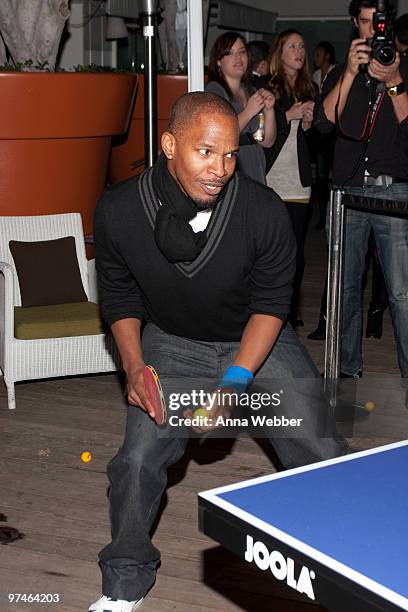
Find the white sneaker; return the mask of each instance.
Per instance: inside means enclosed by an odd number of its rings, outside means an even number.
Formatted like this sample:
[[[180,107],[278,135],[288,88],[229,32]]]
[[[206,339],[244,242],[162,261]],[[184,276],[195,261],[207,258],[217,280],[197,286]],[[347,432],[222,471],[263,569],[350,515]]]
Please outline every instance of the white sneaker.
[[[106,596],[102,595],[102,597],[92,604],[90,606],[88,610],[90,612],[133,612],[143,602],[143,598],[134,601],[120,600],[110,598]]]

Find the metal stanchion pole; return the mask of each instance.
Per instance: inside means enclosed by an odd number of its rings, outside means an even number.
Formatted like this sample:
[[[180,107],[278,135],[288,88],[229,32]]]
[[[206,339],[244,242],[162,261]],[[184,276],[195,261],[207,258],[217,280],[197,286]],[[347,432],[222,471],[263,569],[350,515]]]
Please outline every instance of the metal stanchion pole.
[[[140,14],[143,24],[143,34],[145,41],[144,85],[144,117],[145,139],[145,155],[146,165],[151,167],[157,158],[157,84],[156,47],[155,43],[157,31],[157,19],[159,11],[158,0],[143,0],[143,8]]]
[[[328,267],[327,309],[326,328],[325,362],[324,379],[325,389],[328,394],[331,407],[335,407],[337,400],[337,387],[336,382],[340,373],[342,306],[343,247],[345,212],[342,203],[342,193],[341,189],[331,190],[330,199],[329,250]]]

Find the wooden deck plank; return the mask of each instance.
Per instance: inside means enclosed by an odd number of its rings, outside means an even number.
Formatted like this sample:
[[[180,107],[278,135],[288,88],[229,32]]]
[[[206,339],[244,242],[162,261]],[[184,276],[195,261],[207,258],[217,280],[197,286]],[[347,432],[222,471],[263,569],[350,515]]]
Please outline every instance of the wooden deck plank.
[[[0,409],[0,511],[8,517],[7,525],[15,527],[25,534],[24,538],[6,546],[0,546],[0,592],[60,592],[63,596],[62,606],[31,606],[32,611],[44,609],[67,612],[84,611],[100,592],[100,573],[96,561],[98,551],[109,539],[106,466],[121,444],[125,423],[124,400],[119,380],[115,374],[22,383],[16,386],[17,408],[14,412]],[[195,440],[190,443],[186,457],[169,471],[169,485],[154,540],[163,555],[156,585],[141,608],[147,612],[236,612],[241,611],[318,612],[324,610],[311,602],[299,601],[298,594],[273,580],[265,581],[264,576],[220,547],[197,530],[197,492],[203,490],[275,471],[269,452],[263,450],[265,444],[243,437],[233,443],[210,439],[200,446]],[[352,442],[354,448],[369,448],[404,438],[408,413],[402,409],[403,393],[398,390],[398,373],[391,322],[387,313],[384,323],[384,337],[380,340],[364,340],[366,371],[386,382],[393,378],[396,385],[384,385],[384,394],[378,393],[375,417],[366,423],[355,423]],[[311,232],[309,236],[303,306],[304,327],[298,331],[302,339],[314,329],[318,315],[321,288],[324,283],[323,232]],[[304,340],[318,365],[322,369],[324,343]],[[4,599],[0,603],[1,612],[28,612],[29,606],[3,605]],[[79,459],[83,449],[92,452],[92,462],[85,464]],[[6,394],[0,379],[0,407],[6,407]]]

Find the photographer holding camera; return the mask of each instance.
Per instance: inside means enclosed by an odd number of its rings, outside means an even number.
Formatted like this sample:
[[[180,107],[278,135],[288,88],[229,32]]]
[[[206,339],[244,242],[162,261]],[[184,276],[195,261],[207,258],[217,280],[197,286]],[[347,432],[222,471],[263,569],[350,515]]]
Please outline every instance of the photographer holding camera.
[[[325,81],[319,106],[316,115],[316,125],[323,134],[336,127],[338,134],[334,157],[333,185],[346,189],[345,201],[348,205],[346,219],[341,376],[360,378],[363,369],[362,348],[362,285],[369,234],[373,231],[388,291],[399,362],[403,385],[408,387],[408,219],[391,214],[408,208],[408,96],[407,92],[408,68],[405,58],[400,59],[393,42],[391,15],[384,2],[365,0],[353,0],[349,7],[349,12],[360,36],[351,43],[346,64],[332,70]]]

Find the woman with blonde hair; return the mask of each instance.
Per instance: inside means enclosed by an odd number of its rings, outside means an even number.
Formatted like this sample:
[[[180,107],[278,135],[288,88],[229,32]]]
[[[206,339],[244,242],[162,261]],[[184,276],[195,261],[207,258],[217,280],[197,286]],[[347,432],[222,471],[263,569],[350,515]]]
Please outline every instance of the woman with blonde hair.
[[[208,71],[208,82],[204,90],[218,95],[228,100],[237,112],[240,129],[240,146],[237,162],[238,168],[252,178],[262,183],[266,184],[265,157],[262,147],[272,147],[276,137],[276,126],[274,108],[275,99],[272,93],[265,89],[255,90],[252,86],[252,75],[249,68],[248,55],[245,41],[241,35],[235,32],[226,32],[217,38],[211,50]],[[261,112],[263,116],[264,126],[263,140],[257,141],[256,136],[260,123],[260,116]]]
[[[312,126],[316,90],[310,76],[303,37],[299,32],[290,29],[279,34],[272,45],[270,67],[271,77],[269,85],[276,99],[275,108],[277,127],[277,136],[273,147],[267,151],[267,184],[275,190],[285,202],[292,222],[297,244],[297,255],[293,297],[289,319],[294,326],[304,324],[298,317],[298,308],[300,288],[304,270],[304,244],[307,228],[312,179],[307,140],[307,135]]]

